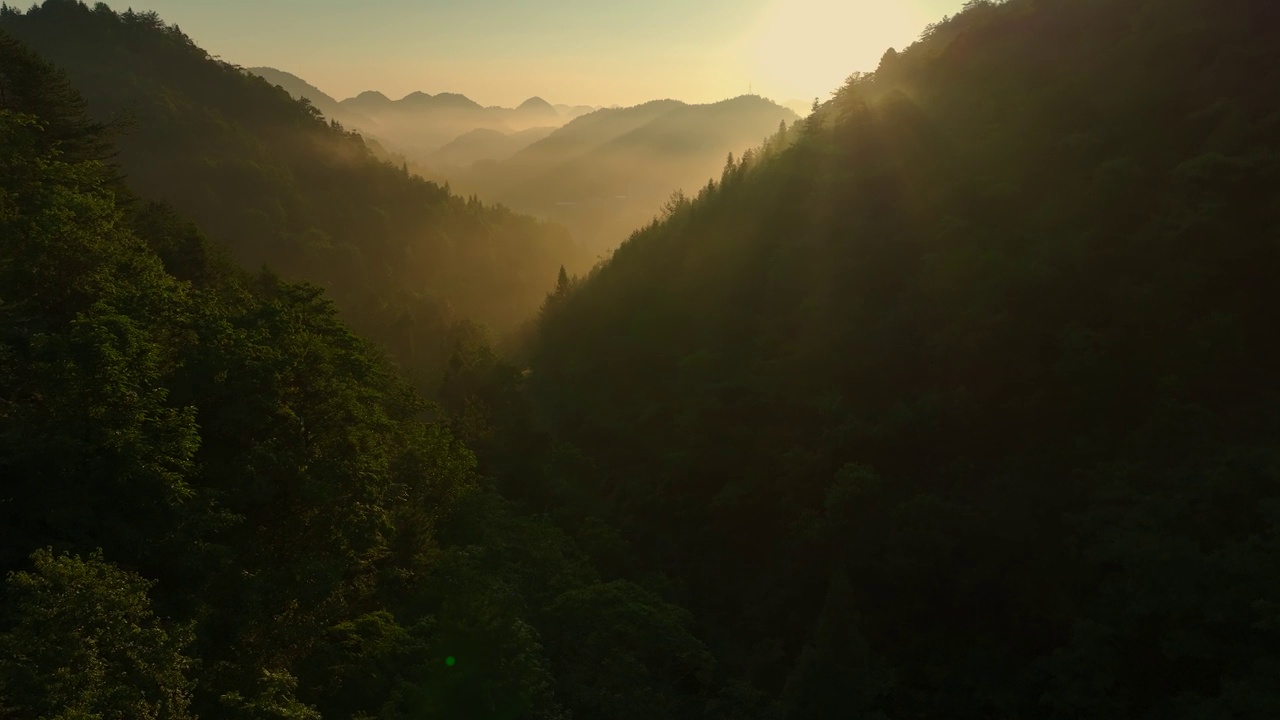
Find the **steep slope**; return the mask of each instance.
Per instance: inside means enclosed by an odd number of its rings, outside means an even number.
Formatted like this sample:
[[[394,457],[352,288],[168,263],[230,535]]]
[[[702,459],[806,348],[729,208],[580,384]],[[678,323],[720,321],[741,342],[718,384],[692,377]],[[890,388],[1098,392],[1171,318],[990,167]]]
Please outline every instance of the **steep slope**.
[[[609,250],[635,228],[648,222],[675,190],[695,191],[720,172],[727,154],[743,152],[797,116],[764,98],[746,96],[718,103],[692,106],[665,99],[630,108],[602,110],[580,117],[502,163],[476,168],[471,173],[457,175],[458,185],[496,199],[515,208],[566,223],[578,238],[598,252]]]
[[[290,73],[273,68],[265,67],[248,68],[250,73],[263,78],[273,85],[281,87],[292,96],[298,99],[306,99],[327,117],[336,119],[342,111],[339,107],[338,101],[304,80]]]
[[[535,310],[560,264],[575,264],[575,250],[564,230],[454,196],[442,188],[375,159],[361,138],[318,120],[311,110],[261,79],[217,61],[153,14],[113,13],[102,4],[93,9],[69,0],[51,0],[27,13],[5,12],[0,26],[67,70],[97,119],[128,117],[133,125],[118,138],[119,161],[134,187],[146,197],[169,201],[250,268],[266,263],[290,277],[311,279],[328,286],[349,318],[408,363],[439,363],[442,331],[461,316],[500,326],[516,323]]]
[[[833,718],[1264,718],[1280,703],[1280,630],[1273,600],[1280,595],[1280,400],[1274,332],[1280,319],[1280,47],[1270,35],[1280,16],[1276,3],[1247,0],[1013,0],[972,3],[902,53],[888,52],[875,75],[853,78],[833,100],[690,200],[672,202],[662,220],[635,234],[599,269],[577,284],[567,281],[545,308],[530,377],[538,408],[588,470],[547,504],[605,508],[636,545],[635,572],[670,572],[725,672],[743,682],[719,707],[730,717]]]
[[[687,717],[698,708],[687,678],[707,676],[712,659],[689,631],[689,615],[637,584],[599,576],[569,539],[544,521],[518,516],[476,476],[474,458],[443,425],[423,422],[427,409],[374,348],[348,331],[319,287],[238,271],[187,222],[165,207],[139,201],[101,160],[108,142],[64,77],[0,31],[0,379],[0,566],[6,600],[0,607],[0,693],[6,718],[152,718],[156,720],[480,717],[561,720],[566,717]]]
[[[267,67],[258,67],[247,70],[252,74],[262,78],[272,85],[280,87],[296,99],[305,100],[321,112],[325,119],[337,121],[348,128],[358,130],[367,138],[372,139],[379,133],[378,123],[357,108],[341,104],[335,99],[303,79],[284,71]],[[370,103],[376,105],[376,100]]]

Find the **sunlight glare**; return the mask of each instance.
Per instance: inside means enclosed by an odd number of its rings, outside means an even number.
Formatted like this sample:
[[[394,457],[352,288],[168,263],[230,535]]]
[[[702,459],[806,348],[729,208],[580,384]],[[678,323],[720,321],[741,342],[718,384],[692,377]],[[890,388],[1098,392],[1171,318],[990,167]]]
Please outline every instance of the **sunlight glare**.
[[[929,20],[913,0],[777,0],[764,10],[744,44],[747,68],[758,92],[802,99],[825,98],[853,72],[874,70],[884,52],[890,47],[900,49],[916,39]]]

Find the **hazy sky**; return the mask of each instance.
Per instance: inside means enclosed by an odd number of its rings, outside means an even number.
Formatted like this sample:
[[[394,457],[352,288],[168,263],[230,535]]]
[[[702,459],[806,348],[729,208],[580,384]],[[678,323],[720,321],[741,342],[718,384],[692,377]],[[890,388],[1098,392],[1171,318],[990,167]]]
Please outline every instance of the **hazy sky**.
[[[909,45],[927,24],[959,9],[964,0],[133,0],[135,10],[154,9],[214,55],[244,67],[266,65],[297,74],[339,100],[372,88],[397,99],[413,91],[463,93],[484,104],[513,105],[535,94],[555,103],[626,105],[666,96],[692,102],[714,101],[745,93],[749,88],[777,100],[825,98],[853,71],[873,69],[885,48]],[[123,10],[126,0],[108,2]]]

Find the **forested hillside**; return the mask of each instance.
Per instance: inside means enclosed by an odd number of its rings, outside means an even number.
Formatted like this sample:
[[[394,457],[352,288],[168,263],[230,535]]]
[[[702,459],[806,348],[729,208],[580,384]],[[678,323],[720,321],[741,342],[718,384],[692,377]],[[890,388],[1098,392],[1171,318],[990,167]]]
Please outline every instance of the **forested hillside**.
[[[361,137],[319,119],[311,109],[261,79],[214,58],[152,13],[115,13],[101,3],[92,9],[72,0],[50,0],[24,13],[6,8],[0,16],[0,27],[64,69],[87,101],[91,115],[99,121],[121,123],[115,142],[120,166],[141,196],[169,202],[249,268],[266,263],[286,277],[311,280],[326,286],[359,331],[381,342],[408,364],[439,363],[437,345],[446,328],[463,317],[505,328],[527,318],[537,307],[562,264],[581,265],[583,258],[565,231],[504,210],[452,195],[445,188],[408,175],[402,167],[377,160]]]
[[[505,720],[1272,719],[1280,712],[1280,342],[1280,43],[1280,6],[1269,0],[975,0],[865,75],[855,75],[809,117],[783,127],[666,207],[584,278],[556,269],[573,251],[562,230],[451,193],[374,158],[367,144],[256,77],[213,59],[155,16],[50,0],[26,13],[0,9],[0,663],[0,718],[7,720],[498,718]],[[586,157],[680,108],[661,104],[585,118],[507,161],[537,190],[541,159]],[[476,340],[464,317],[509,324],[534,315],[533,334],[513,363]],[[405,374],[434,395],[424,402]]]
[[[268,67],[256,67],[247,69],[250,73],[261,77],[272,85],[281,87],[297,100],[305,99],[329,120],[337,120],[344,125],[356,127],[363,122],[371,122],[371,120],[357,112],[345,110],[337,100],[303,79],[287,72]]]
[[[1265,718],[1280,712],[1280,513],[1280,345],[1273,340],[1280,313],[1280,43],[1274,42],[1280,6],[1263,0],[1011,0],[972,3],[901,53],[889,51],[875,74],[855,77],[813,115],[691,199],[673,199],[663,220],[634,234],[603,267],[560,291],[545,309],[530,382],[558,440],[574,445],[591,471],[552,501],[599,505],[635,545],[635,572],[668,572],[725,675],[741,681],[732,717],[845,718]]]
[[[217,248],[169,209],[140,200],[119,182],[119,169],[104,162],[110,140],[63,76],[0,31],[0,445],[0,571],[7,579],[0,615],[0,716],[13,719],[354,718],[494,717],[499,718],[640,717],[691,712],[693,695],[673,688],[704,683],[713,659],[689,632],[689,615],[636,583],[600,575],[567,536],[546,522],[520,516],[475,472],[475,459],[407,386],[377,350],[343,326],[321,288],[237,270]]]

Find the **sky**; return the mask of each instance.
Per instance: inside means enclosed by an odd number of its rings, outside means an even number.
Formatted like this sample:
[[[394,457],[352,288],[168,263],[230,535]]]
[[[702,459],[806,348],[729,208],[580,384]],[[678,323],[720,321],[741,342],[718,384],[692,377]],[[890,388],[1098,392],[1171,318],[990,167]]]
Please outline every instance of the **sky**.
[[[873,70],[887,47],[900,49],[914,41],[927,24],[958,11],[964,0],[131,0],[134,10],[155,10],[216,57],[243,67],[268,66],[293,73],[338,99],[377,89],[395,100],[412,92],[460,92],[483,104],[512,106],[534,95],[558,104],[631,105],[660,97],[707,103],[751,92],[781,101],[824,99],[854,71]],[[120,11],[127,6],[118,0],[107,2]]]

